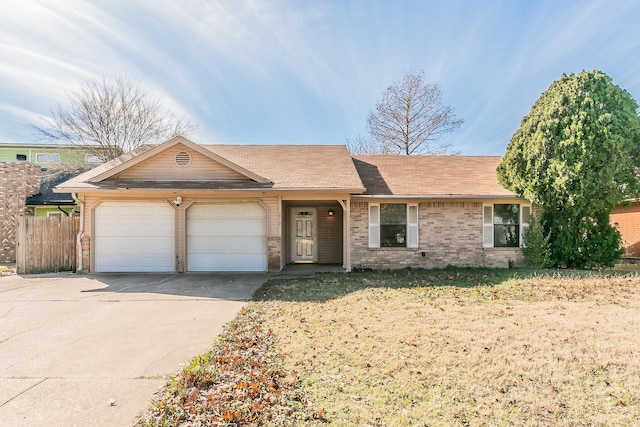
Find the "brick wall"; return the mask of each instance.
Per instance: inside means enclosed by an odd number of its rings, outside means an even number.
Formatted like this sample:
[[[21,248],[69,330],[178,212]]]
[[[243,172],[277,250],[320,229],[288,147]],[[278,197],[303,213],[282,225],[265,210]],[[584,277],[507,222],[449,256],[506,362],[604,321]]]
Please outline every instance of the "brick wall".
[[[0,262],[5,263],[14,263],[16,260],[16,235],[17,217],[28,213],[25,206],[26,198],[40,191],[40,180],[41,172],[39,167],[30,163],[24,162],[0,162]]]
[[[622,242],[625,249],[625,256],[630,257],[640,257],[640,202],[635,202],[626,207],[616,207],[610,215],[610,223],[614,226],[618,228],[622,236]]]
[[[517,265],[521,265],[523,261],[521,250],[517,248],[482,248],[482,202],[423,202],[419,204],[419,247],[414,249],[404,248],[368,248],[368,203],[355,201],[351,204],[351,237],[352,241],[351,258],[353,268],[388,268],[407,267],[440,268],[448,266],[465,266],[508,267],[510,259]]]

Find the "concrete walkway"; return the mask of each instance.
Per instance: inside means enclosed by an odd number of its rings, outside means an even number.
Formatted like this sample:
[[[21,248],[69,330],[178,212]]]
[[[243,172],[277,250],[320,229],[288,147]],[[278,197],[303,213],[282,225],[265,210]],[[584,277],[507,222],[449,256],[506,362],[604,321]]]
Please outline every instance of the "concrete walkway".
[[[45,276],[0,276],[0,425],[5,426],[121,426],[132,425],[164,382],[164,376],[176,373],[184,362],[209,348],[226,323],[232,319],[251,296],[268,278],[268,274],[181,274],[91,275],[58,274]]]

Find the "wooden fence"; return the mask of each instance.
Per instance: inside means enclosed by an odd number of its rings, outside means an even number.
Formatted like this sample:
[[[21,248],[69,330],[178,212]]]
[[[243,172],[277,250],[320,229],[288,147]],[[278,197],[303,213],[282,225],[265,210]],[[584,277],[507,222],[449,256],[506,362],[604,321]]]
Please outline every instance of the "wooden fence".
[[[79,217],[42,217],[20,216],[18,220],[16,255],[17,273],[22,274],[43,273],[65,271],[74,271],[76,267],[76,238],[79,228]]]

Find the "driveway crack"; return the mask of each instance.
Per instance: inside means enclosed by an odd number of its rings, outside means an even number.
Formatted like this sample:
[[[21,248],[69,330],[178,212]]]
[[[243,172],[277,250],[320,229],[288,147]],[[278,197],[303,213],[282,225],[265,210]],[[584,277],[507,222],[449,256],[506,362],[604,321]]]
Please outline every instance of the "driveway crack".
[[[23,394],[41,384],[47,380],[47,378],[45,378],[27,388],[19,393],[8,400],[0,404],[0,408],[12,401]]]

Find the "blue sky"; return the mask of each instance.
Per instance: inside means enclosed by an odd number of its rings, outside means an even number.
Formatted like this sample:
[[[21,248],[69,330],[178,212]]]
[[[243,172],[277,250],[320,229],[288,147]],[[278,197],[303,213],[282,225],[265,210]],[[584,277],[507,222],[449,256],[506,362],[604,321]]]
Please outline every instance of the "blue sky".
[[[424,70],[426,81],[440,83],[446,101],[465,122],[461,128],[442,140],[464,155],[501,155],[520,122],[543,91],[561,75],[599,68],[612,77],[613,81],[640,100],[640,3],[636,0],[535,1],[504,0],[388,1],[251,0],[200,1],[190,0],[41,0],[2,0],[0,7],[0,142],[26,142],[35,140],[31,125],[37,124],[80,83],[105,76],[125,75],[162,99],[167,108],[198,126],[190,137],[196,143],[253,144],[344,144],[346,139],[366,134],[366,119],[385,89],[411,70]]]

